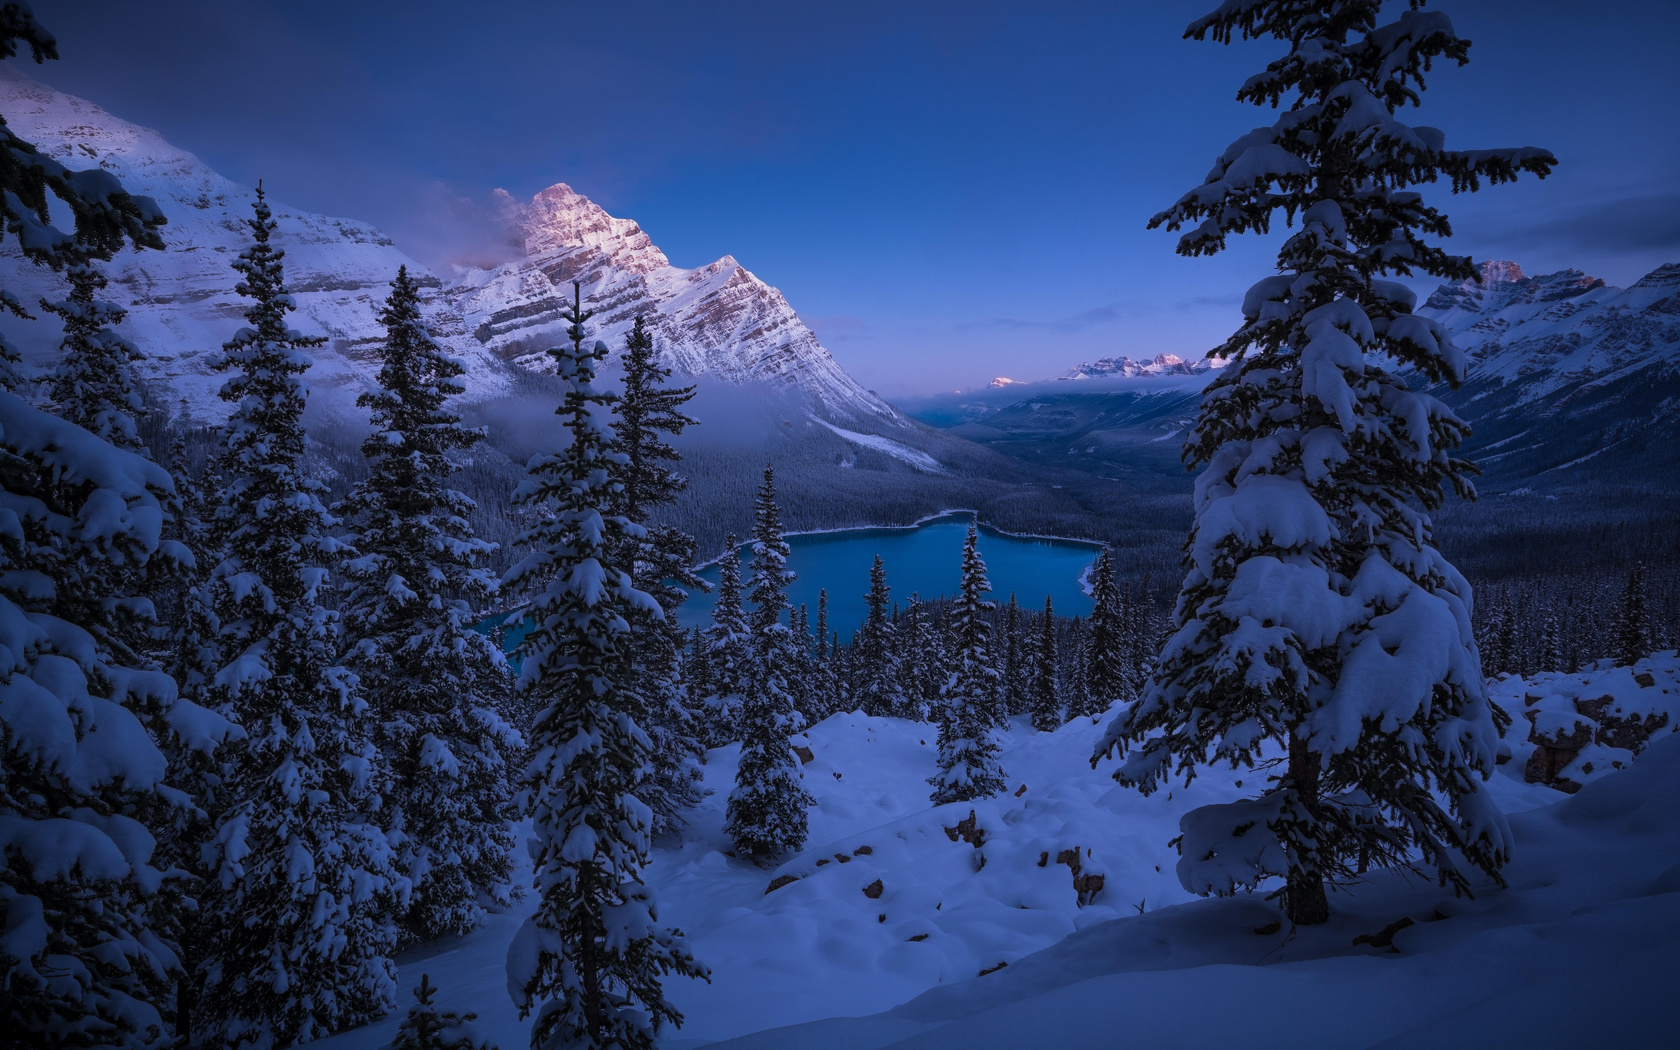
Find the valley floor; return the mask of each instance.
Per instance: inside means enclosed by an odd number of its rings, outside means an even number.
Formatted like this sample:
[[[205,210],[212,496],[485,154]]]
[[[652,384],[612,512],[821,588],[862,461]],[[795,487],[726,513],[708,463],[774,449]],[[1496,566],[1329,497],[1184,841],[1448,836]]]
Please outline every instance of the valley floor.
[[[1680,659],[1670,652],[1627,668],[1495,683],[1495,697],[1519,716],[1510,756],[1487,786],[1510,818],[1517,844],[1506,890],[1483,885],[1474,900],[1458,899],[1429,880],[1387,871],[1332,899],[1332,922],[1318,929],[1266,931],[1277,911],[1257,896],[1199,901],[1178,885],[1171,839],[1185,810],[1253,793],[1263,775],[1212,771],[1191,786],[1146,798],[1109,780],[1110,761],[1093,771],[1085,760],[1101,728],[1084,718],[1047,735],[1013,726],[1004,758],[1011,793],[982,803],[931,807],[924,780],[933,770],[932,728],[896,720],[839,714],[810,730],[806,784],[816,797],[808,848],[779,867],[762,870],[729,857],[721,819],[735,764],[734,747],[710,753],[705,780],[713,790],[681,839],[660,843],[648,872],[665,921],[684,929],[696,956],[712,968],[712,982],[672,981],[665,991],[688,1020],[661,1040],[671,1050],[717,1044],[740,1049],[859,1050],[880,1047],[1203,1047],[1235,1041],[1248,1046],[1668,1046],[1670,993],[1680,970],[1680,797]],[[1629,769],[1594,772],[1574,796],[1522,780],[1532,745],[1518,742],[1525,705],[1543,713],[1560,689],[1668,712],[1670,721]],[[404,992],[429,973],[445,1008],[477,1010],[480,1028],[505,1050],[528,1046],[529,1023],[517,1020],[506,994],[502,960],[519,915],[505,913],[460,942],[429,946],[401,960]],[[391,1039],[398,1017],[326,1041],[330,1050],[372,1050]],[[1351,943],[1408,918],[1387,947]]]

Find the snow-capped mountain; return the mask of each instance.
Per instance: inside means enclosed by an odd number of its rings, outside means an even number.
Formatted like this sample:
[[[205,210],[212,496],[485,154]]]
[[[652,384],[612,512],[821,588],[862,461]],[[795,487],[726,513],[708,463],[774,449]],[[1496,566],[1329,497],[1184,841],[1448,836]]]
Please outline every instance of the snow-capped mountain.
[[[434,274],[366,223],[311,214],[273,202],[301,331],[329,337],[316,353],[310,383],[328,411],[348,407],[376,371],[377,310],[398,267],[406,264],[428,290],[427,314],[439,339],[466,362],[467,399],[490,400],[510,387],[510,363],[536,369],[546,362],[540,350],[562,337],[558,308],[576,280],[596,314],[592,334],[617,351],[636,313],[645,314],[667,363],[686,376],[710,376],[731,383],[763,383],[796,396],[818,417],[842,423],[906,428],[908,421],[845,373],[781,294],[727,256],[695,270],[675,267],[634,221],[614,217],[564,184],[556,184],[523,203],[501,193],[500,210],[524,252],[494,269],[461,268]],[[227,180],[155,132],[123,120],[94,105],[9,71],[0,75],[0,112],[21,136],[73,167],[101,167],[116,174],[131,191],[155,198],[168,216],[167,251],[126,251],[109,265],[113,296],[130,310],[123,330],[148,355],[141,372],[200,417],[220,414],[220,379],[208,362],[237,326],[244,303],[229,265],[246,243],[252,190]],[[0,260],[24,300],[61,295],[60,279],[5,254]]]
[[[1162,353],[1150,359],[1136,360],[1126,356],[1100,358],[1092,362],[1085,362],[1056,376],[1057,380],[1084,380],[1096,378],[1134,377],[1165,375],[1194,375],[1212,370],[1216,364],[1208,358],[1186,360],[1174,354]]]
[[[1680,457],[1671,436],[1680,430],[1680,264],[1664,265],[1623,290],[1574,269],[1530,278],[1512,261],[1490,261],[1481,266],[1482,280],[1439,286],[1418,311],[1448,325],[1457,343],[1471,353],[1471,367],[1464,387],[1441,395],[1476,428],[1468,452],[1498,483],[1514,481],[1569,484],[1588,479],[1636,481],[1674,471]]]
[[[1626,289],[1610,286],[1603,280],[1572,269],[1530,278],[1515,262],[1500,260],[1483,263],[1480,280],[1440,286],[1418,311],[1447,325],[1460,346],[1472,351],[1472,377],[1542,381],[1526,386],[1531,398],[1583,379],[1603,381],[1644,369],[1680,363],[1680,264],[1665,264]]]

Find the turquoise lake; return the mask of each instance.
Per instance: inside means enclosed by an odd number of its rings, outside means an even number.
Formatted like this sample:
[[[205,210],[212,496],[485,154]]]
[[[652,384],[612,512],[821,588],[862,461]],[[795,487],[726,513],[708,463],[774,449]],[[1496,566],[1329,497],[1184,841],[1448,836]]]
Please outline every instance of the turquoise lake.
[[[954,512],[910,527],[859,529],[789,536],[789,569],[798,575],[788,591],[792,606],[806,605],[814,627],[819,591],[828,590],[830,627],[846,642],[863,620],[871,566],[876,554],[883,558],[892,597],[902,608],[914,591],[923,600],[956,594],[960,582],[961,550],[973,516]],[[1080,541],[1010,536],[981,525],[979,546],[992,588],[990,599],[1004,604],[1012,592],[1023,607],[1041,611],[1046,596],[1050,596],[1059,615],[1089,615],[1093,602],[1080,588],[1079,580],[1096,556],[1098,545]],[[679,621],[688,628],[709,625],[714,595],[694,593],[680,610]],[[711,565],[699,574],[715,585],[719,576],[719,566]],[[751,546],[739,548],[745,583]]]

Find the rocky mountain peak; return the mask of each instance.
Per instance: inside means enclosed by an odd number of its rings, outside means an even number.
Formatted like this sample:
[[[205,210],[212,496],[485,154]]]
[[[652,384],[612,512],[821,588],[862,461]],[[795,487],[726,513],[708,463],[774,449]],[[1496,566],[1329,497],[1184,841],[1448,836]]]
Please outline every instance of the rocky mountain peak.
[[[1055,377],[1060,380],[1077,380],[1095,378],[1170,375],[1191,375],[1210,370],[1215,365],[1208,359],[1186,360],[1174,354],[1162,353],[1149,359],[1135,360],[1127,356],[1108,357],[1081,364]]]
[[[1664,289],[1680,287],[1680,263],[1669,263],[1659,267],[1643,277],[1632,285],[1633,288],[1649,288]]]
[[[538,193],[517,212],[517,229],[524,235],[526,254],[533,256],[579,248],[588,248],[600,253],[611,269],[638,274],[649,273],[670,266],[669,261],[635,221],[614,217],[565,183],[558,183]]]
[[[1532,277],[1528,276],[1517,263],[1506,260],[1489,260],[1480,265],[1481,280],[1467,279],[1451,284],[1440,285],[1424,304],[1426,308],[1443,311],[1456,309],[1474,313],[1487,313],[1516,305],[1558,302],[1576,297],[1607,285],[1604,280],[1573,269]]]

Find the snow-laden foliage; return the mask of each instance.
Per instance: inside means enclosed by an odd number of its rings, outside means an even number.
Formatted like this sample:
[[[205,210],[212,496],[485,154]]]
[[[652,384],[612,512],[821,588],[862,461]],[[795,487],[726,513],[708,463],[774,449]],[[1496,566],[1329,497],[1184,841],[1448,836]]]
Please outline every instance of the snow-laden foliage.
[[[60,360],[51,378],[51,397],[56,413],[116,446],[135,451],[141,450],[135,419],[143,407],[129,364],[139,354],[134,346],[111,329],[127,316],[122,306],[97,298],[109,283],[92,262],[85,261],[68,266],[67,275],[72,290],[65,300],[40,302],[43,309],[59,317],[65,330],[60,346]]]
[[[750,680],[751,645],[742,589],[742,582],[736,537],[732,534],[727,537],[725,554],[719,565],[720,571],[711,624],[703,633],[704,650],[702,659],[695,661],[696,667],[704,669],[704,689],[690,689],[701,693],[702,741],[711,748],[738,738],[742,703]]]
[[[945,679],[945,647],[932,612],[922,604],[918,594],[913,592],[903,611],[901,622],[896,625],[900,649],[898,655],[899,691],[904,700],[902,716],[924,722],[931,721],[940,703],[940,692]]]
[[[334,521],[320,500],[325,487],[303,471],[306,349],[321,342],[288,328],[282,252],[270,242],[276,224],[259,188],[249,226],[254,242],[233,265],[243,278],[237,290],[251,299],[244,326],[224,347],[218,366],[230,374],[221,395],[235,406],[226,426],[218,469],[222,486],[212,520],[221,561],[211,569],[208,587],[220,621],[222,665],[208,687],[211,701],[245,728],[246,738],[229,749],[206,865],[210,873],[204,901],[205,999],[220,1037],[237,1044],[280,1047],[380,1017],[395,1008],[395,913],[406,901],[409,887],[378,824],[382,763],[373,744],[368,707],[354,671],[340,663],[340,623],[326,603],[327,566],[341,556],[343,544],[328,534]]]
[[[524,742],[501,715],[511,681],[499,646],[473,628],[498,582],[484,563],[495,547],[475,536],[468,520],[475,504],[448,485],[453,453],[471,449],[485,437],[444,406],[459,392],[462,367],[433,341],[421,314],[418,284],[400,268],[380,316],[386,331],[377,388],[357,400],[372,411],[373,434],[362,444],[370,473],[338,507],[357,555],[343,564],[350,585],[344,600],[344,622],[351,645],[343,663],[355,671],[372,708],[375,742],[390,773],[382,819],[412,890],[403,928],[417,939],[464,933],[482,921],[484,900],[507,904],[513,840],[509,759]]]
[[[1448,220],[1413,188],[1447,176],[1456,192],[1551,170],[1553,156],[1540,149],[1450,151],[1439,130],[1402,123],[1399,110],[1418,103],[1424,75],[1438,59],[1466,62],[1468,46],[1443,14],[1412,7],[1380,25],[1380,0],[1230,0],[1186,31],[1197,39],[1273,38],[1289,50],[1241,86],[1239,101],[1283,107],[1277,120],[1234,141],[1202,183],[1149,223],[1180,230],[1179,254],[1212,255],[1232,233],[1266,232],[1276,211],[1296,226],[1280,249],[1277,272],[1248,290],[1239,331],[1209,354],[1232,360],[1208,388],[1184,455],[1201,473],[1173,633],[1144,696],[1116,718],[1095,755],[1127,754],[1115,778],[1149,792],[1209,761],[1252,765],[1282,751],[1289,755],[1260,798],[1185,818],[1180,874],[1186,886],[1218,894],[1284,875],[1286,913],[1299,924],[1326,920],[1323,879],[1342,879],[1371,864],[1422,862],[1460,890],[1468,887],[1468,866],[1495,875],[1510,853],[1505,821],[1478,788],[1493,766],[1497,734],[1470,629],[1471,588],[1432,546],[1429,516],[1448,487],[1469,496],[1471,466],[1453,455],[1469,428],[1437,399],[1412,389],[1395,364],[1429,383],[1459,383],[1466,361],[1439,324],[1413,314],[1415,295],[1383,274],[1474,277],[1475,268],[1424,239],[1449,234]]]
[[[1031,674],[1026,692],[1032,727],[1042,732],[1052,731],[1063,723],[1061,702],[1057,688],[1058,655],[1053,600],[1047,595],[1037,643],[1030,649]]]
[[[725,828],[740,855],[764,861],[802,848],[808,829],[807,808],[814,803],[804,786],[800,760],[793,750],[792,736],[805,727],[794,705],[789,682],[795,663],[794,640],[783,617],[788,607],[785,590],[795,576],[785,568],[788,554],[775,494],[773,469],[767,467],[756,499],[750,596],[753,606],[748,621],[750,671],[741,708],[741,753],[735,787],[729,796]]]
[[[677,933],[659,925],[656,905],[641,876],[651,843],[651,812],[633,791],[648,773],[650,740],[639,725],[646,705],[633,688],[631,616],[662,617],[658,602],[635,586],[629,570],[613,560],[647,531],[612,509],[620,503],[625,456],[616,450],[607,418],[615,396],[597,385],[596,366],[609,352],[602,342],[585,349],[584,312],[576,286],[568,312],[570,344],[551,350],[566,396],[557,411],[570,438],[562,452],[534,455],[513,500],[543,510],[544,518],[520,539],[532,550],[507,573],[507,583],[533,589],[518,687],[540,706],[529,736],[533,755],[520,780],[519,802],[532,821],[537,905],[514,938],[507,956],[508,987],[523,1017],[536,1012],[531,1045],[538,1050],[569,1048],[650,1048],[662,1023],[680,1024],[681,1016],[661,994],[662,976],[704,976]]]
[[[1088,696],[1086,708],[1078,714],[1100,715],[1107,712],[1114,703],[1131,699],[1132,692],[1127,665],[1128,631],[1122,594],[1116,582],[1116,571],[1112,547],[1105,546],[1099,554],[1091,570],[1093,610],[1089,620],[1085,673]]]
[[[990,590],[985,565],[977,546],[977,529],[971,524],[963,549],[960,591],[952,605],[949,635],[954,664],[940,697],[940,729],[938,737],[938,773],[930,779],[935,803],[966,801],[993,796],[1004,788],[1005,773],[998,759],[999,743],[997,733],[1007,719],[999,704],[998,675],[991,652],[991,624],[985,615],[994,605],[983,597]]]
[[[410,1007],[393,1040],[383,1050],[497,1050],[494,1044],[472,1023],[478,1017],[474,1012],[461,1013],[440,1009],[433,1003],[437,990],[426,974],[422,974],[421,981],[412,991],[417,1003]]]
[[[642,695],[648,716],[643,726],[651,742],[649,769],[636,793],[651,809],[655,836],[680,826],[684,812],[700,799],[701,729],[681,672],[685,637],[676,617],[691,588],[707,589],[709,585],[693,571],[697,547],[693,537],[669,525],[648,526],[644,537],[630,540],[626,562],[632,565],[632,582],[659,604],[663,617],[631,616],[636,690]],[[681,457],[664,435],[676,435],[698,422],[684,413],[683,406],[694,397],[694,386],[668,387],[672,371],[658,363],[652,336],[639,315],[627,336],[623,358],[624,391],[616,406],[616,448],[625,458],[620,499],[623,514],[632,521],[645,521],[650,511],[671,504],[687,486],[687,479],[671,468]]]
[[[853,699],[858,710],[873,716],[900,716],[906,714],[907,701],[901,690],[901,672],[895,631],[891,616],[890,592],[883,560],[877,553],[871,566],[869,590],[865,596],[866,614],[853,655],[857,661],[856,682]]]
[[[172,1039],[166,1019],[178,963],[175,949],[160,933],[169,874],[154,863],[158,836],[187,799],[166,783],[166,757],[137,712],[148,712],[178,746],[208,753],[232,732],[228,722],[178,697],[174,681],[160,671],[118,663],[95,631],[55,614],[59,591],[83,582],[61,570],[101,560],[117,567],[143,566],[158,555],[172,479],[152,462],[32,408],[11,393],[0,393],[0,455],[6,461],[0,499],[0,828],[0,1025],[19,1045],[164,1046]]]

